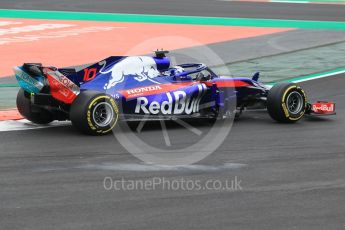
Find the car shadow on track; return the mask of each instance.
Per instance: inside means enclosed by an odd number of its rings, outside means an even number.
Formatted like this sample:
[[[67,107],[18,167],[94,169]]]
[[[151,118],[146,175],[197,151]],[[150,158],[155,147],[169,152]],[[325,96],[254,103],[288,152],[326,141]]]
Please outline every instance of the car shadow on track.
[[[244,113],[240,118],[236,118],[233,122],[231,119],[228,121],[231,126],[232,121],[235,126],[248,126],[252,125],[259,126],[288,126],[292,124],[280,124],[270,118],[266,111],[256,111],[254,112]],[[87,137],[89,135],[84,135],[78,130],[71,125],[65,125],[67,126],[52,127],[43,129],[31,130],[29,131],[35,133],[38,135],[42,134],[46,135],[61,136],[83,136]],[[211,128],[216,125],[220,126],[226,123],[218,122],[213,121],[215,120],[205,119],[184,119],[183,121],[187,123],[191,126],[198,129],[206,130]],[[140,124],[140,121],[132,121],[128,122],[120,121],[117,126],[114,130],[114,132],[137,132],[137,129]],[[291,125],[304,125],[308,122],[330,122],[334,121],[333,116],[328,117],[324,117],[306,116],[303,120]],[[163,128],[160,121],[146,121],[142,127],[141,132],[152,132],[159,131]],[[185,129],[182,125],[173,120],[164,121],[166,129],[169,131],[177,131]],[[111,134],[106,136],[112,136]]]

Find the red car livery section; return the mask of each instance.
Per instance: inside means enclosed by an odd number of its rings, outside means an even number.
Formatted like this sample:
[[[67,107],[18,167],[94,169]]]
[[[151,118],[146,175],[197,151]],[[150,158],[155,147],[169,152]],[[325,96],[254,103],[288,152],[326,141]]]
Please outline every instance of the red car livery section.
[[[76,85],[64,75],[57,71],[47,71],[46,75],[50,85],[51,94],[54,98],[67,104],[71,104],[75,99],[79,93],[80,91],[78,86]]]
[[[196,82],[198,81],[190,82],[184,82],[164,84],[157,84],[149,86],[140,87],[129,89],[124,90],[120,90],[119,93],[123,95],[126,99],[130,99],[139,97],[144,96],[148,96],[152,95],[157,94],[174,91],[181,89],[187,86],[190,86],[196,84],[202,83],[208,86],[216,85],[219,88],[225,88],[230,87],[228,88],[239,87],[244,87],[250,85],[247,82],[239,80],[227,81],[223,81],[221,80],[214,83],[215,82]]]
[[[215,82],[206,82],[204,83],[208,86],[212,86],[212,84],[214,84],[219,88],[225,88],[242,87],[249,86],[250,84],[244,81],[238,80],[228,81],[222,80],[220,80]]]
[[[313,113],[320,114],[335,114],[335,103],[333,102],[329,102],[319,101],[317,102],[312,104],[312,109]]]
[[[165,84],[157,84],[149,86],[133,88],[132,89],[120,90],[119,93],[121,93],[126,99],[130,99],[142,96],[148,96],[156,94],[164,93],[165,92],[174,91],[190,85],[196,84],[199,82],[185,82],[185,83]]]

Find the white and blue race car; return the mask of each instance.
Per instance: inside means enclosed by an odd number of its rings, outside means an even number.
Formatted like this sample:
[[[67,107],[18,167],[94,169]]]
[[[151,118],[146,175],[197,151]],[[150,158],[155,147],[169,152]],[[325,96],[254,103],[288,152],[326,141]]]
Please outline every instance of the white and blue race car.
[[[14,72],[21,88],[17,97],[17,106],[20,113],[27,119],[35,123],[44,124],[57,120],[71,120],[73,125],[85,133],[96,135],[103,135],[112,131],[119,119],[123,120],[193,118],[220,119],[238,115],[246,108],[252,106],[266,108],[270,116],[275,120],[279,122],[291,123],[299,120],[306,114],[330,115],[335,113],[335,106],[333,102],[318,102],[313,104],[307,103],[306,94],[300,86],[290,83],[282,83],[269,87],[259,82],[259,73],[254,74],[253,78],[238,78],[219,76],[204,64],[194,63],[171,66],[170,59],[165,55],[167,51],[157,51],[154,56],[112,56],[79,70],[75,68],[67,68],[45,67],[40,64],[28,63],[15,67]]]

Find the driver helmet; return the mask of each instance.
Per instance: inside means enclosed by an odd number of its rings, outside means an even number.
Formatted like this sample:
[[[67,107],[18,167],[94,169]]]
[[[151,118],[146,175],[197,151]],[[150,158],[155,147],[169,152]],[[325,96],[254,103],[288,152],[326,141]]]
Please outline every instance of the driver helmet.
[[[183,68],[180,66],[175,66],[169,69],[170,73],[171,76],[175,76],[179,74],[184,72],[185,71],[184,68]]]

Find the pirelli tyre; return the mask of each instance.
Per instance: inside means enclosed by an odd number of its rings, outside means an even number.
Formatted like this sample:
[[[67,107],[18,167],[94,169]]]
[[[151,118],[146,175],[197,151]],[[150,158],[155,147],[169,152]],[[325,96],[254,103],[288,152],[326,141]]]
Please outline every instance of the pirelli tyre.
[[[49,111],[42,108],[36,107],[33,106],[30,99],[30,94],[21,88],[18,93],[17,95],[16,102],[17,108],[20,114],[26,119],[34,123],[39,124],[47,124],[53,121],[54,119],[53,115]]]
[[[307,100],[306,95],[302,88],[296,84],[288,83],[280,83],[273,86],[268,93],[267,102],[267,109],[270,116],[275,120],[279,122],[288,123],[292,123],[297,121],[301,119],[304,115],[306,111],[307,105]]]
[[[85,91],[80,93],[74,101],[71,106],[70,113],[70,119],[74,127],[87,134],[94,135],[104,135],[110,133],[117,123],[119,114],[118,106],[116,104],[115,100],[110,96],[103,93],[92,91]]]

